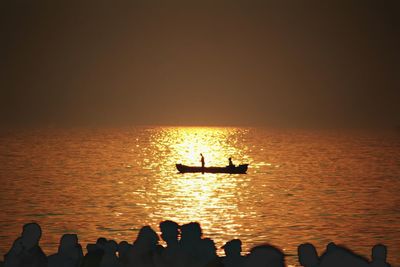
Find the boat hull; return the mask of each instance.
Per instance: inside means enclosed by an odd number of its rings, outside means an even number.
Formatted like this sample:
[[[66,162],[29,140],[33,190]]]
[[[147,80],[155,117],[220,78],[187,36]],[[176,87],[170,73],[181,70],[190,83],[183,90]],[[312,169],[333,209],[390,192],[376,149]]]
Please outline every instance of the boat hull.
[[[188,166],[180,164],[176,164],[176,167],[180,173],[221,173],[240,174],[244,174],[246,173],[248,168],[248,164],[244,164],[236,166],[216,167],[206,167]]]

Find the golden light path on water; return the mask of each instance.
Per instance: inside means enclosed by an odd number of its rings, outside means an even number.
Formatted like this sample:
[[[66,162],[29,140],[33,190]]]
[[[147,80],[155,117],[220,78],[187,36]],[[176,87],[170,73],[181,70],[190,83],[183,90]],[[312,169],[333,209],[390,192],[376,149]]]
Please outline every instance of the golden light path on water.
[[[232,197],[240,197],[240,191],[237,187],[239,182],[246,182],[245,177],[241,179],[239,175],[200,173],[177,174],[175,168],[171,174],[171,167],[178,163],[189,165],[200,166],[200,152],[205,156],[206,166],[227,166],[229,157],[245,162],[250,162],[251,158],[238,146],[241,136],[246,133],[233,128],[181,128],[166,128],[161,131],[159,129],[154,133],[152,143],[156,147],[155,151],[159,151],[158,160],[160,169],[159,174],[162,181],[161,190],[168,193],[158,200],[168,205],[160,205],[156,217],[170,219],[182,223],[193,221],[199,221],[203,228],[218,230],[225,233],[229,232],[233,236],[238,236],[237,232],[240,226],[236,216],[238,216],[237,202],[232,202]]]

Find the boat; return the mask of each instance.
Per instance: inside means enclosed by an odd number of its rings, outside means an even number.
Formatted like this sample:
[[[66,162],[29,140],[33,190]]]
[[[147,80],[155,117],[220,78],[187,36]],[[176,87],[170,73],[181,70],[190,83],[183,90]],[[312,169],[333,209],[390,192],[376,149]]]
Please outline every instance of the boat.
[[[247,172],[248,166],[250,164],[242,164],[237,166],[215,167],[207,167],[193,166],[189,166],[181,164],[176,164],[176,167],[180,173],[221,173],[240,174],[244,174]]]

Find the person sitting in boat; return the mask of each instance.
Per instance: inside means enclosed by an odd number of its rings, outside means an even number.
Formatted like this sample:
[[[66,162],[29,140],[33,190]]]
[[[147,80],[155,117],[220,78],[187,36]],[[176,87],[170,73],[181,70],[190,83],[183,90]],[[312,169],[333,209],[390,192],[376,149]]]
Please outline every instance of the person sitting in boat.
[[[201,158],[200,162],[201,161],[202,168],[206,167],[205,166],[205,162],[204,157],[202,154],[202,153],[200,153]]]
[[[229,164],[228,167],[235,167],[235,166],[232,161],[232,160],[231,156],[228,160],[229,160]]]

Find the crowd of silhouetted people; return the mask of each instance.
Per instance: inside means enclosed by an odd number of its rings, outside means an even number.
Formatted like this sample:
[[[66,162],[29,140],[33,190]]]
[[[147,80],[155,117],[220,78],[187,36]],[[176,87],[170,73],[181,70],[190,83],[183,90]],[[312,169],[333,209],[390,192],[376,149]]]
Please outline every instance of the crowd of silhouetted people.
[[[84,253],[76,234],[64,234],[61,238],[57,253],[50,255],[44,253],[39,244],[42,232],[40,226],[36,223],[24,224],[21,236],[16,239],[0,266],[9,267],[176,267],[286,267],[284,252],[273,245],[265,244],[253,247],[245,256],[242,252],[242,242],[238,239],[229,240],[223,247],[226,256],[221,257],[217,255],[215,243],[212,239],[204,237],[199,223],[193,222],[181,225],[175,222],[167,220],[161,222],[159,226],[161,232],[160,236],[148,225],[141,228],[135,241],[131,244],[125,241],[119,243],[102,237],[98,238],[96,243],[88,244]],[[322,254],[318,255],[316,248],[311,243],[305,243],[298,246],[298,260],[300,265],[306,267],[389,267],[390,265],[386,262],[387,250],[384,245],[378,244],[373,247],[370,261],[346,248],[330,242]],[[159,245],[160,237],[164,240],[167,246]]]

